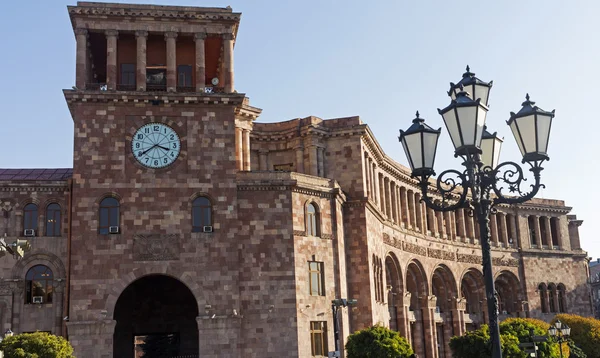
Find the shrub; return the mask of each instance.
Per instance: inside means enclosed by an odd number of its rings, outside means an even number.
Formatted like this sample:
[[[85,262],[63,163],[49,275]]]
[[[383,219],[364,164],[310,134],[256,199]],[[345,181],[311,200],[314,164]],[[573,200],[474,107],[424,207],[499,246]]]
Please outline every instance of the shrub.
[[[414,353],[407,340],[396,332],[385,327],[377,325],[356,332],[350,335],[346,344],[346,352],[348,358],[408,358]]]
[[[520,343],[530,342],[530,337],[531,333],[538,336],[548,336],[549,324],[541,320],[530,318],[509,318],[500,323],[500,330],[501,334],[511,334],[517,337]],[[538,349],[538,358],[549,358],[560,357],[560,347],[555,341],[550,339],[546,342],[537,343]],[[563,344],[563,352],[565,356],[568,356],[568,346]]]
[[[575,344],[586,354],[588,358],[600,358],[600,320],[580,316],[571,314],[558,314],[554,319],[552,323],[554,323],[557,319],[571,328],[570,337]]]
[[[467,332],[465,335],[452,337],[449,343],[453,358],[484,358],[491,357],[491,350],[489,330],[488,325],[484,324],[477,330]],[[503,357],[519,358],[525,356],[518,347],[519,341],[517,337],[510,333],[506,333],[500,335]]]
[[[37,332],[35,333],[25,333],[5,338],[0,344],[0,350],[4,350],[4,358],[74,358],[73,354],[73,349],[68,341],[62,337],[43,332]]]

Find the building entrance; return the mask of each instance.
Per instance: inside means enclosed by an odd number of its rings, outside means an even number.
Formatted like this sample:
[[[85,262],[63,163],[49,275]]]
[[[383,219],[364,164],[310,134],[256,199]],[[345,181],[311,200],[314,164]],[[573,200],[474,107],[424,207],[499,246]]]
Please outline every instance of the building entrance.
[[[168,358],[181,356],[190,357],[198,357],[198,331],[196,319],[198,312],[197,302],[191,291],[179,280],[163,275],[151,275],[139,279],[131,284],[123,291],[118,300],[115,309],[114,318],[116,322],[114,337],[114,358]]]

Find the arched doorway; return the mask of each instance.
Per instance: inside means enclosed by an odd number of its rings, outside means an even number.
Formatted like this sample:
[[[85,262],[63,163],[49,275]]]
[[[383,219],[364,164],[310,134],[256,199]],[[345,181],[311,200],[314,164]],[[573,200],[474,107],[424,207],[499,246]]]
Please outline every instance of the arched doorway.
[[[451,352],[448,348],[448,344],[452,336],[456,335],[453,323],[456,319],[453,316],[453,302],[457,297],[457,288],[456,281],[450,269],[444,265],[439,265],[434,271],[431,280],[432,293],[437,298],[436,303],[436,314],[434,318],[436,326],[436,338],[438,353],[438,357],[451,357]]]
[[[136,280],[122,292],[115,306],[114,318],[116,322],[114,337],[114,358],[143,358],[188,356],[193,357],[198,356],[198,329],[196,319],[198,315],[198,308],[196,300],[191,291],[179,280],[163,275],[149,275]]]
[[[410,326],[410,339],[414,352],[422,357],[426,357],[428,352],[427,345],[430,352],[432,345],[425,341],[431,338],[428,337],[429,331],[428,322],[426,322],[427,313],[423,311],[429,310],[426,304],[429,294],[428,281],[424,268],[418,260],[412,260],[407,267],[406,278],[406,289],[410,294],[409,318]]]

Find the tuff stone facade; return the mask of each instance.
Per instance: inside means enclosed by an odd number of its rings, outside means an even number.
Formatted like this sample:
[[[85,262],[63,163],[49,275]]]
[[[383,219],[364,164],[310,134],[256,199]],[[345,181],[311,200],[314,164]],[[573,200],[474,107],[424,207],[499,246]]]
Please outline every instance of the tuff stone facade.
[[[80,357],[131,357],[136,336],[179,333],[179,353],[207,357],[311,357],[318,334],[311,335],[311,322],[326,322],[324,353],[335,349],[331,301],[336,298],[357,298],[358,305],[340,310],[341,345],[350,332],[379,323],[400,331],[422,357],[451,357],[447,344],[450,338],[487,321],[477,224],[466,210],[441,214],[426,208],[408,169],[388,158],[368,128],[358,117],[323,120],[314,116],[277,123],[256,123],[261,110],[250,105],[247,96],[234,90],[233,49],[240,15],[226,9],[89,3],[68,7],[77,40],[76,88],[63,91],[74,121],[73,169],[56,172],[8,170],[0,172],[1,227],[9,241],[25,234],[25,206],[32,202],[38,206],[38,229],[30,240],[33,249],[20,261],[0,259],[0,327],[18,332],[42,330],[67,336]],[[535,199],[524,205],[500,206],[491,221],[494,270],[502,318],[512,316],[551,319],[557,311],[591,315],[586,252],[581,249],[577,227],[581,224],[562,200]],[[150,170],[137,162],[130,142],[136,129],[149,122],[168,124],[181,139],[181,151],[173,166]],[[27,303],[27,272],[36,265],[45,265],[53,271],[53,303]],[[118,199],[119,219],[115,233],[100,234],[100,204],[105,197]],[[193,203],[198,196],[210,199],[212,232],[193,232]],[[61,205],[61,236],[47,236],[45,211],[51,202]],[[322,263],[322,293],[311,296],[309,266],[310,261]],[[308,207],[316,208],[316,232],[309,230]],[[158,84],[149,80],[150,70],[166,75],[166,81]],[[126,64],[135,63],[134,82],[126,82]],[[188,85],[182,65],[194,68]]]

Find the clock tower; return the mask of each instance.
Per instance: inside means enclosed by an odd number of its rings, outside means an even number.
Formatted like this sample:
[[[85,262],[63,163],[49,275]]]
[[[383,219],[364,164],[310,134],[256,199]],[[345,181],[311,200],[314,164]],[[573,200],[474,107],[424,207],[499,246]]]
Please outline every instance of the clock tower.
[[[68,336],[79,357],[131,357],[144,346],[154,344],[171,356],[198,354],[199,346],[208,354],[213,350],[222,356],[235,356],[236,337],[241,329],[241,319],[230,317],[240,305],[239,242],[235,239],[241,229],[238,218],[236,174],[250,169],[250,131],[261,110],[249,105],[248,98],[234,88],[234,51],[240,15],[229,8],[187,7],[80,2],[68,9],[76,39],[76,86],[64,92],[74,123],[73,204],[70,212],[68,279]],[[214,319],[225,315],[228,319]]]

